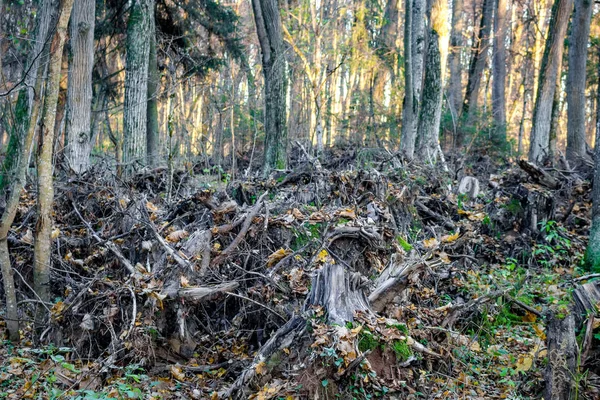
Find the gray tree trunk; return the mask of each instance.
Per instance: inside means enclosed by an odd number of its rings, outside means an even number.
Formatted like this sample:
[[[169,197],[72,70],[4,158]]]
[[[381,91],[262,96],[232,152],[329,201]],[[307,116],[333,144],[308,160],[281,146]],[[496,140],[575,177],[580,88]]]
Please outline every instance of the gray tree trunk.
[[[468,81],[463,108],[463,114],[467,119],[467,123],[471,125],[473,117],[477,114],[478,109],[478,103],[482,78],[487,62],[487,56],[489,48],[490,34],[492,26],[492,19],[494,4],[494,0],[483,0],[479,32],[477,40],[473,48]]]
[[[405,32],[404,43],[405,47],[404,51],[405,61],[405,95],[402,114],[401,147],[401,151],[406,158],[412,159],[414,155],[420,107],[423,76],[424,42],[425,42],[424,32],[425,6],[426,8],[425,0],[407,0],[405,11]]]
[[[148,67],[148,83],[147,94],[148,98],[147,109],[147,161],[149,166],[156,166],[159,160],[159,135],[158,112],[158,98],[157,100],[160,78],[157,62],[157,48],[156,32],[154,12],[154,8],[152,8],[152,13],[149,19],[150,24],[149,37],[150,43]]]
[[[550,157],[550,132],[552,116],[553,102],[558,74],[561,69],[565,35],[574,0],[555,0],[553,5],[551,18],[548,29],[548,36],[539,74],[538,92],[536,95],[530,139],[529,161],[541,164]]]
[[[462,48],[464,45],[463,37],[464,31],[464,0],[453,0],[452,13],[452,23],[450,43],[449,63],[448,102],[452,108],[452,112],[456,117],[460,112],[463,99],[462,90],[462,71],[460,59]]]
[[[506,63],[507,59],[506,48],[507,20],[507,0],[495,0],[495,5],[494,28],[492,74],[493,74],[492,91],[492,109],[493,117],[496,129],[501,135],[501,142],[506,141],[506,97],[505,93],[506,77]]]
[[[252,0],[253,9],[257,32],[262,54],[262,62],[265,85],[265,145],[263,165],[263,174],[267,175],[274,168],[284,168],[287,164],[287,126],[286,122],[287,100],[287,83],[285,59],[281,20],[278,7],[277,0]]]
[[[92,74],[94,57],[95,0],[78,0],[74,4],[70,29],[71,64],[69,70],[68,88],[67,93],[66,128],[67,145],[66,152],[67,158],[70,168],[77,174],[87,171],[90,165],[90,156],[92,145],[91,115],[92,97]]]
[[[586,264],[593,272],[600,272],[600,62],[598,65],[598,88],[596,100],[596,120],[594,157],[595,159],[594,176],[592,196],[593,205],[592,206],[592,225],[590,231],[588,244],[585,257]],[[600,57],[600,50],[598,54]]]
[[[566,90],[568,107],[567,143],[566,154],[567,160],[576,163],[580,162],[581,158],[586,156],[586,135],[585,118],[586,103],[585,96],[587,51],[593,5],[593,0],[575,0],[575,5],[569,43],[567,85]]]
[[[131,7],[127,30],[126,49],[126,65],[125,86],[123,139],[123,163],[127,165],[126,171],[131,171],[133,162],[140,162],[144,165],[147,151],[147,111],[148,65],[150,50],[150,20],[154,6],[154,0],[135,0]]]
[[[429,30],[427,55],[422,99],[418,125],[417,152],[421,160],[432,163],[436,161],[441,151],[439,141],[439,134],[441,117],[445,66],[447,59],[449,32],[446,0],[434,0],[432,5]]]

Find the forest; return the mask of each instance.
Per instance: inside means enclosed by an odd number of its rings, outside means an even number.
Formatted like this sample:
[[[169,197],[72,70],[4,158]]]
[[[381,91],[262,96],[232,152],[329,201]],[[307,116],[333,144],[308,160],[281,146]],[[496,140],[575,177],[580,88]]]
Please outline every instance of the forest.
[[[600,399],[600,0],[0,0],[0,399],[279,399],[544,399],[549,400]]]

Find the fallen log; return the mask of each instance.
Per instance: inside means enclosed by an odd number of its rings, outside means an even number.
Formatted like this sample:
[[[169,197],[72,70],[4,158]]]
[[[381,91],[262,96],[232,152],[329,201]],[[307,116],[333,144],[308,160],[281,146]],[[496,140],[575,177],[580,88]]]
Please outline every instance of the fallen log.
[[[540,167],[524,159],[520,159],[518,162],[519,167],[524,171],[535,181],[551,189],[557,189],[560,185],[559,181],[547,172]]]

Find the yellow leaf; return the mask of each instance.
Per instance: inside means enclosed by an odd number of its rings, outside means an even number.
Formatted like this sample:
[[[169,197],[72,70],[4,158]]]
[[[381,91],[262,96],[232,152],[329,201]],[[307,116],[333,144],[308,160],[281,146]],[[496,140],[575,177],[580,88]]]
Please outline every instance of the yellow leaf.
[[[267,367],[266,369],[266,364],[264,361],[260,361],[255,367],[255,370],[258,375],[262,375],[262,374],[266,373]]]
[[[431,238],[429,239],[425,239],[423,242],[423,246],[424,244],[425,248],[433,248],[438,246],[439,244],[438,240],[435,238]]]
[[[534,314],[528,311],[527,311],[525,315],[521,319],[525,322],[532,322],[530,323],[536,322],[537,318],[538,317]]]
[[[544,340],[546,339],[546,335],[543,329],[540,324],[535,324],[534,323],[533,328],[536,334],[540,339]]]
[[[178,380],[179,381],[184,382],[185,380],[185,373],[178,367],[174,365],[172,365],[170,369],[170,371],[174,378]]]
[[[451,243],[455,241],[459,238],[460,234],[460,233],[458,230],[455,234],[451,235],[446,235],[442,237],[442,243]]]
[[[292,251],[281,248],[280,249],[276,251],[269,256],[267,260],[267,267],[271,267],[277,263],[282,259],[291,253],[291,252]]]
[[[526,372],[531,369],[533,362],[532,358],[528,357],[520,357],[515,366],[515,371],[520,372]]]
[[[65,306],[64,302],[60,301],[56,303],[55,303],[51,309],[51,312],[53,316],[57,316],[61,314],[65,307]]]
[[[215,391],[216,392],[212,392],[211,396],[211,400],[219,400],[219,397],[217,392]]]
[[[316,261],[319,262],[325,262],[329,256],[329,254],[326,249],[322,249],[318,254],[316,258]]]
[[[445,252],[440,252],[439,254],[439,258],[446,264],[450,264],[451,262],[447,253]]]
[[[338,215],[341,217],[349,218],[352,219],[356,219],[356,215],[354,210],[349,208],[347,209],[346,209],[339,211]]]
[[[59,228],[55,228],[51,233],[51,239],[57,239],[60,235],[61,232]]]

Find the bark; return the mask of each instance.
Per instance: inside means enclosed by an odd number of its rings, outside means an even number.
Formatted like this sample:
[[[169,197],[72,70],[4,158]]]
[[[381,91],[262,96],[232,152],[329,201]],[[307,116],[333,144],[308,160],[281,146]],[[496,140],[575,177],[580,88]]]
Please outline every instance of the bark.
[[[44,47],[48,45],[48,36],[50,31],[50,27],[55,23],[58,0],[43,0],[37,14],[39,17],[39,21],[36,26],[35,39],[29,55],[27,65],[24,70],[27,75],[24,78],[26,89],[20,91],[15,108],[15,123],[11,130],[5,158],[0,173],[0,192],[4,191],[13,179],[14,167],[19,161],[19,154],[21,154],[21,145],[24,137],[28,131],[31,113],[33,108],[34,90],[38,76],[38,70],[40,67],[45,69],[48,58],[48,52],[42,54]]]
[[[574,377],[577,372],[578,347],[575,333],[577,328],[575,322],[575,317],[572,311],[566,316],[554,313],[549,316],[547,340],[548,364],[546,368],[545,377],[546,384],[544,396],[544,400],[568,400],[573,398],[574,384]]]
[[[158,164],[159,158],[159,136],[158,113],[158,92],[160,80],[160,75],[158,70],[157,57],[157,49],[156,30],[154,12],[153,12],[149,19],[150,26],[149,35],[150,42],[148,68],[148,82],[147,95],[148,99],[147,106],[147,162],[150,167],[154,167]]]
[[[52,208],[54,195],[52,171],[52,163],[54,136],[57,110],[58,97],[60,86],[61,64],[64,45],[67,34],[68,24],[74,0],[61,0],[59,7],[59,18],[50,48],[50,58],[48,68],[48,76],[46,82],[44,106],[42,112],[42,123],[39,135],[37,160],[38,172],[38,218],[35,231],[34,264],[33,270],[34,282],[34,289],[41,300],[45,302],[50,302],[50,290],[49,286],[51,253]],[[45,316],[45,307],[38,307],[36,318],[36,324],[39,329]]]
[[[287,82],[283,38],[281,20],[276,0],[252,0],[256,28],[262,54],[262,62],[264,78],[265,114],[265,145],[263,165],[263,174],[267,175],[274,168],[285,168],[287,161],[287,128],[286,124]]]
[[[22,191],[26,182],[26,176],[33,140],[37,126],[37,122],[41,103],[40,97],[42,77],[41,75],[36,81],[36,86],[34,90],[33,106],[31,116],[31,121],[28,125],[28,131],[24,138],[21,149],[22,153],[19,158],[18,163],[15,167],[14,179],[11,183],[10,191],[5,208],[0,219],[0,264],[4,288],[6,304],[6,322],[9,339],[13,341],[19,340],[19,328],[17,304],[13,273],[10,261],[10,255],[8,247],[8,233],[16,215],[17,209]],[[42,68],[38,68],[38,74],[42,75]],[[46,45],[46,52],[49,50]]]
[[[538,163],[544,163],[550,155],[550,133],[554,95],[556,87],[556,81],[561,68],[564,45],[564,39],[573,3],[573,0],[555,0],[552,11],[552,15],[548,29],[548,36],[540,70],[538,88],[534,109],[530,139],[529,160]]]
[[[126,50],[124,115],[123,130],[124,134],[123,145],[123,161],[127,166],[126,171],[131,172],[133,162],[140,162],[144,165],[147,151],[147,125],[148,69],[150,50],[150,21],[154,5],[154,0],[134,0],[130,13],[127,29]]]
[[[600,62],[598,68],[598,89],[596,103],[596,131],[594,155],[595,160],[592,197],[592,225],[590,231],[588,244],[585,257],[586,265],[594,272],[600,272]]]
[[[92,73],[94,58],[95,0],[81,0],[75,2],[72,14],[72,20],[70,27],[71,65],[69,69],[69,74],[67,96],[67,110],[66,125],[67,147],[66,151],[68,163],[73,172],[80,174],[88,170],[90,166],[90,156],[92,145],[91,115],[92,97]]]
[[[425,72],[425,81],[423,91],[423,96],[419,118],[417,145],[417,152],[422,160],[432,163],[436,161],[441,152],[439,141],[439,135],[442,106],[443,79],[448,49],[449,30],[447,16],[447,4],[445,0],[435,0],[432,6],[429,31],[426,67]]]
[[[585,92],[586,82],[586,67],[587,53],[593,4],[593,0],[575,0],[575,5],[569,42],[567,85],[566,93],[568,106],[567,111],[568,116],[566,158],[573,163],[577,163],[587,155],[586,148],[586,128],[585,124],[586,118],[585,114],[586,106]]]
[[[494,0],[483,0],[482,9],[482,14],[480,22],[479,33],[473,48],[468,81],[463,108],[463,115],[466,116],[468,125],[472,123],[477,111],[481,84],[483,75],[487,62],[487,57],[489,45],[490,34],[492,26],[492,19]]]
[[[464,0],[453,0],[452,13],[452,28],[450,42],[451,49],[449,56],[449,73],[448,96],[448,101],[455,117],[461,109],[462,99],[462,71],[460,59],[462,48],[464,45],[463,37],[464,31]]]
[[[493,47],[494,45],[492,68],[493,79],[492,88],[492,109],[493,117],[496,128],[501,134],[501,142],[504,143],[506,139],[506,101],[505,97],[506,73],[506,61],[507,57],[506,50],[507,18],[507,0],[495,0],[496,7],[494,21],[494,34]]]
[[[405,12],[405,35],[404,42],[405,48],[404,52],[405,60],[405,96],[402,115],[401,150],[405,157],[411,160],[414,155],[420,108],[423,75],[424,47],[425,38],[424,36],[425,0],[407,0]]]

